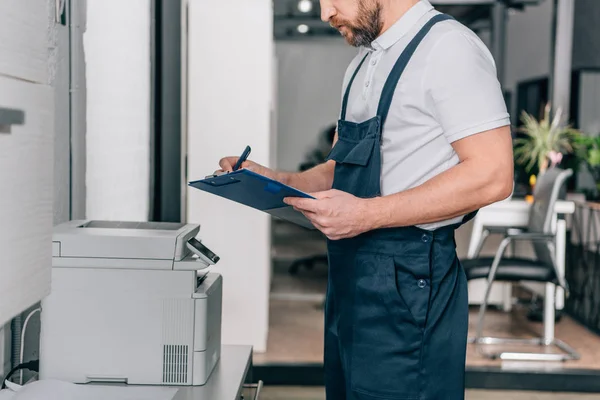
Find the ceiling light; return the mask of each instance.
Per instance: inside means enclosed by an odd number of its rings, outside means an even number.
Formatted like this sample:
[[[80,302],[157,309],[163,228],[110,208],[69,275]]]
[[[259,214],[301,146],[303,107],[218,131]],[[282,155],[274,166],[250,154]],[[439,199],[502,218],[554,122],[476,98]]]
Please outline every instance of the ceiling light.
[[[301,24],[299,25],[298,25],[297,29],[299,33],[304,34],[308,33],[309,29],[309,26],[305,24]]]
[[[300,12],[305,13],[309,13],[311,10],[312,12],[313,5],[311,0],[300,0],[298,4],[298,8]]]

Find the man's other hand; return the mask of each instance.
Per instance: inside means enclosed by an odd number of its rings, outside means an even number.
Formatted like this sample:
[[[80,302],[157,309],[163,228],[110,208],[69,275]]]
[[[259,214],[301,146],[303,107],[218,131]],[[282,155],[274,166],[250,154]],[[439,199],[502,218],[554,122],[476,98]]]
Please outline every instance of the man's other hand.
[[[348,193],[337,190],[330,190],[321,192],[309,194],[316,198],[312,199],[293,197],[285,198],[284,202],[304,214],[311,222],[311,223],[331,240],[337,240],[354,237],[370,230],[368,200],[356,197]]]

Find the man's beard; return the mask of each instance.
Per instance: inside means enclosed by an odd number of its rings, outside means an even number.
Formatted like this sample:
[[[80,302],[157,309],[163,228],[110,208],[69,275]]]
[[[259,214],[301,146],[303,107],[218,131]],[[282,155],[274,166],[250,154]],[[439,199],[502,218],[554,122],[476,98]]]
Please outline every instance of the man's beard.
[[[358,15],[356,22],[352,23],[348,21],[337,20],[334,16],[329,23],[334,27],[338,29],[342,26],[351,33],[344,35],[348,43],[355,47],[359,47],[363,46],[370,47],[371,43],[378,37],[382,29],[383,24],[382,17],[382,8],[378,0],[359,0]]]

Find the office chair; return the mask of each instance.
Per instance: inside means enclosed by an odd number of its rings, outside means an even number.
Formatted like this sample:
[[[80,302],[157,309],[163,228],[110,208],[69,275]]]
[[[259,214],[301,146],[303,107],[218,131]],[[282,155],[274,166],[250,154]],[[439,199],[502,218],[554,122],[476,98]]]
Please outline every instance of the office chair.
[[[487,278],[485,297],[479,311],[475,338],[470,338],[469,342],[475,344],[478,352],[487,358],[509,360],[550,361],[566,361],[580,358],[578,353],[566,343],[554,338],[555,304],[548,304],[548,298],[544,313],[544,337],[528,339],[482,337],[484,317],[492,285],[495,281],[512,282],[530,281],[556,284],[565,289],[565,295],[568,295],[568,286],[563,276],[558,272],[555,259],[555,242],[556,234],[553,227],[554,209],[556,201],[565,193],[562,189],[567,180],[574,172],[569,169],[565,170],[554,167],[539,176],[533,193],[534,197],[526,229],[517,229],[487,228],[478,246],[475,258],[471,259],[461,260],[468,280]],[[482,351],[481,345],[496,345],[494,344],[556,346],[565,353],[559,354],[524,352],[506,352],[494,353]],[[536,257],[532,259],[503,256],[508,245],[517,241],[528,241],[532,243]],[[484,242],[490,233],[503,233],[504,237],[494,257],[478,257]]]

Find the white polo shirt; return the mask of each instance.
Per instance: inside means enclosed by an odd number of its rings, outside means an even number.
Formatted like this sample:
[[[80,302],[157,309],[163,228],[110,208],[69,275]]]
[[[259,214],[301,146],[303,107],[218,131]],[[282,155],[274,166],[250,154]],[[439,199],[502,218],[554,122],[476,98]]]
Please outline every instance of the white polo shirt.
[[[454,20],[438,22],[430,31],[417,48],[398,83],[387,119],[383,127],[381,188],[383,196],[406,190],[420,185],[436,175],[456,165],[459,160],[450,143],[470,135],[511,124],[497,76],[495,64],[489,49],[471,30]],[[383,87],[390,72],[403,50],[426,22],[439,13],[427,0],[421,0],[371,44],[372,49],[362,48],[347,69],[342,90],[342,99],[352,75],[365,55],[369,54],[354,82],[349,96],[346,120],[359,123],[375,116]],[[462,220],[460,218],[419,226],[425,229],[432,229]]]

